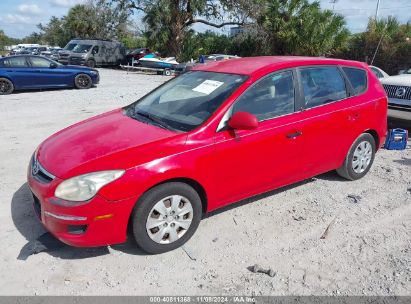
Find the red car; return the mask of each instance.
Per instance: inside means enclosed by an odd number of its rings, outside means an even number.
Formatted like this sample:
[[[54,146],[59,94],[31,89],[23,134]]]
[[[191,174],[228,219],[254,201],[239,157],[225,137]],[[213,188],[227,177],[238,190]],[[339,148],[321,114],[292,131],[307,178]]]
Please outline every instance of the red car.
[[[136,66],[139,62],[139,59],[153,52],[148,48],[138,48],[136,49],[130,50],[126,55],[126,60],[129,65],[131,65],[133,64],[133,60],[134,58],[134,63]]]
[[[216,62],[196,67],[191,71],[169,81],[131,105],[91,118],[60,131],[43,142],[35,152],[29,166],[28,181],[34,197],[35,209],[45,227],[60,240],[74,246],[97,246],[125,242],[129,226],[139,247],[150,253],[161,253],[177,248],[186,242],[196,230],[203,214],[237,201],[335,169],[343,177],[352,180],[362,178],[369,170],[373,162],[375,153],[384,143],[386,135],[387,99],[383,88],[368,66],[363,63],[333,59],[294,57],[255,57]]]

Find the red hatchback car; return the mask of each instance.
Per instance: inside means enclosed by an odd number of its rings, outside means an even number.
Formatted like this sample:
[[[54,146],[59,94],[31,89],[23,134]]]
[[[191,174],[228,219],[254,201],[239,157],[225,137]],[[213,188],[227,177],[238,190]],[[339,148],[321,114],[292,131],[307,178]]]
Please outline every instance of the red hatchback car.
[[[305,179],[335,169],[343,177],[352,180],[360,179],[370,170],[376,150],[385,142],[386,132],[387,100],[384,90],[376,77],[364,63],[332,59],[297,57],[256,57],[229,60],[197,66],[191,71],[169,81],[129,106],[94,117],[69,127],[53,135],[42,143],[33,155],[28,172],[28,182],[33,193],[35,209],[45,227],[60,240],[74,246],[97,246],[125,242],[129,225],[139,246],[148,253],[161,253],[177,248],[186,242],[196,230],[203,214],[245,198]]]

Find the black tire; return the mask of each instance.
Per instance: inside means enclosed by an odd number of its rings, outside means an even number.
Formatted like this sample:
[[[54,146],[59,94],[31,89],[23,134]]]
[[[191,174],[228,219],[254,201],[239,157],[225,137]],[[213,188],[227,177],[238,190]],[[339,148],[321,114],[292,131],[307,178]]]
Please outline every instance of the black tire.
[[[94,60],[91,59],[87,61],[86,65],[91,68],[95,68],[96,64]]]
[[[373,163],[375,157],[376,147],[375,139],[372,135],[367,133],[364,133],[358,137],[352,145],[346,157],[342,166],[336,170],[340,176],[349,180],[357,180],[361,178],[367,174],[371,167]],[[362,170],[357,166],[357,172],[355,171],[354,166],[355,168],[354,161],[357,161],[357,157],[354,155],[357,149],[361,149],[360,145],[363,143],[368,143],[371,147],[371,151],[370,160],[362,172],[358,172]]]
[[[189,240],[196,230],[201,220],[202,214],[202,207],[201,200],[197,192],[187,184],[179,182],[171,182],[160,185],[149,190],[139,199],[134,208],[131,219],[133,235],[139,247],[149,254],[158,254],[173,250],[181,246]],[[149,236],[149,230],[145,227],[150,215],[152,217],[154,206],[165,198],[172,196],[173,195],[177,195],[182,197],[191,203],[192,211],[191,217],[192,217],[191,223],[187,230],[175,241],[167,244],[161,244],[155,241]],[[173,222],[166,224],[159,224],[159,227],[163,227],[163,225],[171,225],[165,229],[171,229]],[[164,238],[169,238],[168,234],[163,232]],[[159,212],[158,216],[161,221],[161,215]],[[180,233],[185,229],[179,228],[177,229],[181,229]],[[154,230],[159,229],[155,226]],[[163,220],[164,223],[169,220]]]
[[[167,76],[171,76],[172,74],[171,70],[167,69],[164,70],[164,75]]]
[[[74,81],[76,89],[89,89],[92,85],[92,80],[90,76],[86,74],[79,74],[75,77],[75,81]]]
[[[0,78],[0,95],[5,95],[10,94],[14,91],[14,87],[13,82],[6,78]]]

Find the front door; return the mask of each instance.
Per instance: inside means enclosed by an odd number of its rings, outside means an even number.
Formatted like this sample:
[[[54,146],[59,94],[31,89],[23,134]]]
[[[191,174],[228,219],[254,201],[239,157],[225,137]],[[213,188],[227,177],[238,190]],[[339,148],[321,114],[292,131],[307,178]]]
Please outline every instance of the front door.
[[[295,122],[295,115],[300,114],[295,112],[295,104],[297,92],[296,87],[296,73],[293,69],[267,75],[245,91],[237,100],[226,115],[227,118],[236,112],[248,112],[255,115],[259,121],[259,127],[254,130],[231,130],[222,126],[222,130],[218,130],[215,137],[216,155],[216,184],[218,188],[220,207],[224,205],[258,193],[272,189],[298,180],[301,174],[300,151],[300,133],[299,122]]]
[[[51,61],[45,58],[34,56],[30,56],[29,61],[31,66],[32,80],[33,87],[42,88],[53,87],[66,86],[70,85],[72,81],[69,81],[70,76],[70,72],[66,69],[58,67],[51,67]]]

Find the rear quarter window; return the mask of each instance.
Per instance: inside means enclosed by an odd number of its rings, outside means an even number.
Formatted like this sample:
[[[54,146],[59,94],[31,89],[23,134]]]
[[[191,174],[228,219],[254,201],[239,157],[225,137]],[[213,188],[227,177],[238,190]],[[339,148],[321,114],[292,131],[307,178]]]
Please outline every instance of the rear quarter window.
[[[367,72],[364,70],[359,68],[355,68],[343,67],[343,70],[347,76],[354,90],[355,95],[357,95],[361,94],[365,92],[367,88]]]

